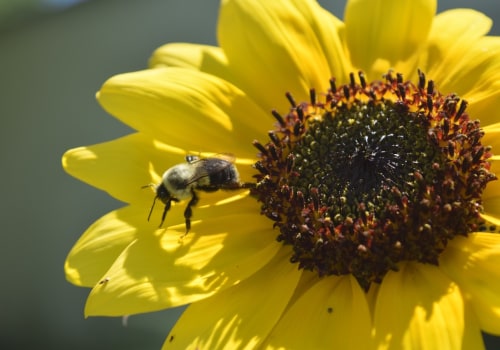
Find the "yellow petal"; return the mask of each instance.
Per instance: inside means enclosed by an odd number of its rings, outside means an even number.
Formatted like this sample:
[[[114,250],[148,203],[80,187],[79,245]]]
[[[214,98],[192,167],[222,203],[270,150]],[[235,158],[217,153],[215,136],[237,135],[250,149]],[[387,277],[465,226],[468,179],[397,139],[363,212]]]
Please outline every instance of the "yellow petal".
[[[460,290],[438,267],[416,263],[401,263],[399,272],[389,271],[385,277],[378,292],[375,308],[374,323],[376,339],[379,349],[483,349],[482,339],[477,321],[473,313],[468,310]]]
[[[483,200],[484,213],[481,214],[482,217],[490,223],[496,226],[491,232],[498,232],[500,225],[500,196],[497,191],[496,195]]]
[[[143,236],[160,235],[165,234],[165,228],[170,228],[173,235],[181,237],[185,234],[185,221],[183,213],[186,205],[185,201],[178,203],[173,203],[165,221],[163,228],[158,228],[161,215],[164,209],[162,205],[156,205],[151,216],[151,222],[147,221],[153,196],[148,193],[148,201],[114,211],[102,217],[90,226],[73,247],[66,261],[67,271],[71,271],[71,275],[74,283],[87,286],[94,286],[117,257],[128,244]],[[240,223],[231,223],[231,214],[241,211],[251,213],[256,211],[255,199],[247,197],[247,193],[240,193],[227,197],[227,192],[225,192],[226,197],[222,198],[213,194],[200,194],[199,206],[193,209],[192,226],[194,230],[203,220],[212,217],[218,217],[228,225],[234,224],[236,226]],[[230,217],[225,217],[226,213]]]
[[[171,331],[164,344],[165,349],[172,347],[183,349],[254,349],[264,340],[280,318],[293,293],[301,275],[296,265],[289,263],[290,249],[287,247],[283,247],[280,252],[264,267],[252,276],[238,284],[219,293],[210,298],[191,304]]]
[[[118,200],[128,203],[140,203],[147,207],[146,203],[152,203],[151,191],[144,190],[144,186],[151,183],[156,184],[160,182],[162,174],[169,168],[179,163],[184,163],[186,154],[194,154],[202,157],[213,156],[217,152],[200,152],[200,150],[193,150],[189,151],[160,143],[141,133],[136,133],[111,141],[99,144],[71,149],[64,154],[62,162],[65,170],[73,176],[95,187],[105,191]],[[242,181],[251,181],[255,172],[252,166],[255,160],[236,157],[235,161]],[[209,196],[215,202],[231,196],[230,192],[219,192]]]
[[[138,238],[156,236],[165,234],[165,229],[158,229],[163,206],[157,205],[151,216],[151,223],[147,220],[152,200],[151,193],[148,193],[148,201],[114,211],[104,216],[91,225],[72,248],[65,262],[65,272],[69,281],[78,285],[92,287],[98,282],[126,247]],[[231,221],[231,215],[240,211],[249,213],[256,212],[257,205],[254,199],[247,197],[245,193],[235,194],[229,197],[221,198],[212,194],[201,195],[199,206],[193,209],[192,225],[193,231],[204,230],[204,226],[199,224],[208,218],[220,218],[221,224],[234,227],[239,227],[240,223]],[[185,232],[185,221],[183,213],[186,204],[182,202],[178,204],[173,203],[163,227],[170,228],[170,234],[176,237],[181,237]]]
[[[497,226],[493,231],[498,232],[500,225],[500,184],[498,180],[489,183],[483,196],[483,203],[484,212],[480,215],[490,223]]]
[[[267,110],[276,109],[283,113],[288,111],[290,106],[283,95],[288,91],[293,94],[297,102],[308,101],[310,87],[325,92],[329,85],[329,79],[333,76],[346,81],[350,67],[344,55],[338,32],[342,26],[341,22],[312,0],[303,0],[287,1],[283,0],[265,1],[224,0],[221,7],[218,30],[219,42],[225,53],[238,85],[257,100]]]
[[[345,12],[346,40],[353,65],[366,72],[369,79],[380,79],[382,74],[390,68],[397,68],[397,62],[415,61],[419,52],[426,41],[436,9],[436,0],[415,0],[411,1],[389,0],[349,0]],[[401,71],[407,75],[411,72]]]
[[[491,19],[481,13],[471,9],[453,9],[438,14],[434,19],[427,43],[427,53],[420,58],[420,68],[427,74],[429,78],[436,80],[442,92],[450,92],[463,93],[454,89],[447,91],[446,90],[450,85],[449,80],[451,75],[459,69],[456,67],[465,61],[463,57],[469,50],[475,55],[475,51],[470,49],[469,46],[474,44],[478,39],[486,34],[490,30],[492,23]],[[474,60],[466,62],[466,64],[474,64]]]
[[[295,0],[294,3],[308,22],[314,34],[318,41],[327,64],[328,64],[331,77],[335,77],[340,81],[347,82],[348,76],[354,69],[345,53],[343,38],[343,34],[345,30],[345,24],[331,13],[317,5],[315,1],[311,1]],[[324,75],[321,79],[325,79],[324,72],[320,72]]]
[[[482,140],[482,144],[487,146],[491,146],[493,147],[493,151],[499,152],[500,150],[500,122],[496,122],[496,123],[485,125],[483,125],[483,129],[485,133],[485,134]]]
[[[474,233],[467,238],[461,237],[457,237],[452,240],[446,250],[441,256],[440,261],[442,270],[459,285],[462,292],[472,306],[478,319],[481,329],[489,333],[499,335],[500,329],[500,277],[500,235],[487,233]]]
[[[479,12],[469,9],[454,9],[442,13],[436,16],[429,38],[426,54],[421,54],[419,66],[429,78],[434,80],[438,89],[444,94],[456,93],[469,102],[467,111],[473,119],[480,119],[482,126],[497,122],[500,116],[497,106],[500,95],[500,37],[485,37],[492,25],[491,19]]]
[[[184,162],[184,158],[188,152],[184,150],[162,144],[141,133],[136,133],[111,141],[99,144],[71,149],[65,153],[62,160],[64,169],[73,176],[97,188],[104,190],[116,199],[129,203],[141,201],[151,201],[150,193],[140,188],[150,183],[152,179],[152,173],[156,174],[155,182],[159,181],[159,176],[168,168],[178,163]]]
[[[485,134],[482,143],[485,146],[492,146],[493,156],[489,159],[490,163],[490,171],[500,177],[500,155],[497,153],[500,149],[500,122],[483,127]],[[495,201],[497,204],[500,197],[500,182],[498,179],[488,183],[482,197],[485,209],[490,213],[500,216],[500,208],[496,205],[494,205]]]
[[[195,214],[200,220],[194,224],[189,234],[184,237],[174,227],[141,235],[141,238],[129,245],[116,260],[109,270],[101,276],[108,281],[95,286],[88,299],[85,311],[86,315],[104,315],[115,316],[153,311],[194,302],[211,296],[249,277],[268,263],[280,248],[275,239],[275,235],[269,227],[269,220],[257,214],[252,214],[243,206],[220,205],[197,210]],[[179,213],[172,213],[177,217]],[[183,222],[180,229],[184,227]]]
[[[488,220],[490,218],[485,218],[484,215],[485,215],[491,218],[495,218],[496,222],[500,223],[500,205],[500,181],[496,180],[489,183],[488,184],[483,194],[482,198],[482,202],[484,211],[482,215],[484,219]],[[500,166],[500,162],[497,160],[495,160],[492,165],[490,170],[495,174],[500,174],[499,170]],[[490,223],[494,223],[491,220]]]
[[[468,54],[463,57],[464,61],[467,60],[469,64],[458,65],[462,70],[452,76],[453,81],[461,87],[466,87],[463,96],[470,104],[467,111],[471,115],[471,119],[479,119],[483,125],[493,124],[498,122],[500,118],[500,112],[498,109],[498,102],[500,99],[500,37],[487,37],[479,39],[468,51]]]
[[[500,95],[500,37],[484,37],[476,39],[467,44],[459,38],[455,39],[458,46],[454,51],[452,47],[446,54],[452,58],[446,58],[449,64],[442,68],[442,72],[432,73],[432,69],[429,76],[436,81],[437,88],[443,93],[456,93],[469,102],[467,110],[472,119],[479,119],[484,127],[489,124],[497,123],[500,117],[497,105]]]
[[[227,65],[227,60],[223,51],[221,48],[207,45],[203,45],[184,43],[169,43],[156,49],[150,60],[149,64],[152,68],[171,67],[177,67],[198,70],[210,74],[215,75],[223,79],[230,81],[229,71]]]
[[[261,125],[272,125],[273,121],[272,115],[255,104],[240,90],[231,84],[214,76],[185,68],[159,68],[114,76],[105,83],[98,94],[98,99],[104,109],[133,128],[141,131],[164,143],[189,149],[209,149],[219,153],[229,152],[249,158],[256,153],[251,144],[254,138],[266,137]]]
[[[266,341],[265,348],[272,349],[371,349],[370,331],[371,321],[367,302],[364,293],[355,279],[349,276],[342,277],[330,276],[318,280],[296,301],[290,307]]]
[[[500,213],[500,180],[496,180],[488,183],[482,197],[484,209],[486,216],[483,213],[483,218],[490,220],[494,219],[490,223],[500,224]],[[500,123],[494,123],[496,124],[491,124],[484,127],[485,135],[482,142],[484,146],[492,146],[493,152],[500,150]],[[498,153],[493,155],[493,157],[489,159],[491,166],[490,171],[500,177],[500,156]]]
[[[90,287],[96,284],[114,261],[129,244],[137,239],[136,230],[133,223],[139,219],[145,221],[145,214],[130,206],[111,212],[101,218],[92,224],[80,238],[71,250],[65,262],[65,271],[67,280],[77,285]]]

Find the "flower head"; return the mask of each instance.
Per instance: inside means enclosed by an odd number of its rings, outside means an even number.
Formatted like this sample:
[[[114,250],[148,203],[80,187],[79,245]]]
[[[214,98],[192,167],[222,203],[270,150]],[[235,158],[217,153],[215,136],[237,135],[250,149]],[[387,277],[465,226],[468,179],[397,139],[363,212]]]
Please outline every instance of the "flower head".
[[[126,315],[191,304],[165,340],[165,347],[186,348],[280,348],[475,348],[483,346],[480,330],[500,335],[500,275],[496,267],[500,260],[500,237],[496,232],[500,221],[499,192],[495,174],[498,125],[500,39],[486,36],[492,21],[477,11],[458,9],[435,15],[436,1],[354,0],[347,2],[344,23],[312,1],[222,1],[218,32],[220,47],[172,43],[157,49],[151,60],[151,69],[115,76],[104,84],[97,98],[107,111],[138,131],[107,143],[69,150],[62,161],[66,171],[128,204],[96,221],[74,246],[65,264],[67,276],[72,283],[93,288],[86,305],[86,315]],[[151,210],[149,222],[147,213],[155,196],[160,200]],[[155,192],[140,189],[151,182]],[[220,156],[232,153],[235,160]]]

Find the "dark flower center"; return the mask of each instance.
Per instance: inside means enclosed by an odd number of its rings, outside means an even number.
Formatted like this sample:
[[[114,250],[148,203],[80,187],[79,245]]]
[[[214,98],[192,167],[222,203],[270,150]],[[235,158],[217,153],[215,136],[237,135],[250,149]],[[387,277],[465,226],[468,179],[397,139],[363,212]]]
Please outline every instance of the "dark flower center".
[[[397,270],[398,261],[409,260],[437,264],[439,255],[445,248],[448,241],[457,235],[465,235],[483,228],[481,195],[488,182],[496,178],[490,171],[491,149],[480,144],[483,133],[478,121],[472,121],[465,112],[467,103],[454,95],[443,96],[436,91],[431,80],[427,85],[424,74],[420,74],[418,86],[403,80],[401,74],[394,77],[389,73],[383,82],[366,83],[363,75],[359,74],[360,84],[351,76],[351,83],[337,88],[332,79],[330,89],[321,102],[312,90],[310,103],[296,104],[291,96],[287,95],[292,107],[285,117],[273,112],[278,122],[277,129],[269,133],[270,141],[264,145],[255,140],[254,144],[260,152],[260,160],[255,164],[257,183],[253,193],[262,204],[262,213],[274,221],[279,231],[277,240],[294,247],[291,262],[298,262],[300,268],[315,271],[320,275],[352,274],[366,290],[372,282],[380,282],[388,270]]]

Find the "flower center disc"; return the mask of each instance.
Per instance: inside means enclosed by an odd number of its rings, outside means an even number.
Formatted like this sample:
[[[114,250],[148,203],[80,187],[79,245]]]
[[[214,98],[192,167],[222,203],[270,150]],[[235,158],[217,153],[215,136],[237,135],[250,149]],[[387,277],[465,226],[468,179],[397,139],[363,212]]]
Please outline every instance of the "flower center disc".
[[[315,92],[311,90],[311,102],[297,105],[291,96],[287,95],[292,107],[286,118],[273,111],[278,123],[277,129],[269,133],[270,141],[264,145],[255,141],[261,159],[254,166],[259,172],[253,193],[262,204],[262,213],[273,220],[279,229],[278,241],[294,246],[291,262],[298,262],[300,268],[316,271],[320,275],[352,274],[366,290],[372,282],[380,282],[388,270],[397,270],[398,261],[409,260],[437,264],[439,255],[455,235],[464,235],[483,228],[481,195],[488,182],[497,178],[490,171],[491,149],[480,144],[483,133],[478,121],[471,121],[465,111],[467,103],[454,95],[443,96],[434,90],[433,82],[426,83],[425,76],[420,72],[418,86],[402,80],[402,76],[387,74],[384,82],[375,82],[368,85],[360,72],[358,85],[351,73],[351,83],[337,88],[332,79],[330,89],[322,101],[318,101]]]

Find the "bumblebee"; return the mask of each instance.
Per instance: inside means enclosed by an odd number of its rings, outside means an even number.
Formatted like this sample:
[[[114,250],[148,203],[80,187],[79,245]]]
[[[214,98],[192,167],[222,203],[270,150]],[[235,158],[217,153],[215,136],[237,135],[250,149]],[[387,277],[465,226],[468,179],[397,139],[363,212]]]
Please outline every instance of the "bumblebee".
[[[198,203],[199,199],[196,191],[213,192],[220,190],[236,190],[254,187],[254,184],[240,182],[239,174],[235,165],[233,164],[234,158],[228,155],[205,158],[201,158],[191,155],[185,157],[186,163],[178,164],[166,170],[162,177],[162,182],[156,186],[156,194],[148,218],[149,222],[156,200],[158,199],[165,204],[159,227],[162,227],[172,202],[178,202],[182,200],[190,198],[184,212],[186,231],[186,235],[189,231],[191,226],[192,208]]]

